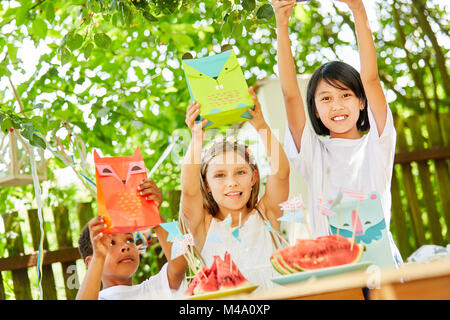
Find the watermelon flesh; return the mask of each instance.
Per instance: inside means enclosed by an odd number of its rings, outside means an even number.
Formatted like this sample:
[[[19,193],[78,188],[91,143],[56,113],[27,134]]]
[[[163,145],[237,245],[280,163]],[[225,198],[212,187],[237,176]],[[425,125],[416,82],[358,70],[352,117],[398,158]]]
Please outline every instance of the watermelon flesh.
[[[197,274],[191,282],[188,288],[184,294],[187,296],[191,296],[216,291],[240,288],[251,284],[242,274],[232,260],[230,254],[226,252],[223,260],[218,256],[214,256],[214,260],[211,268],[203,267],[201,271],[197,273]]]
[[[311,240],[306,240],[298,239],[295,245],[287,248],[277,250],[271,257],[271,262],[275,269],[281,274],[288,274],[303,271],[314,270],[329,267],[343,265],[358,262],[361,258],[366,246],[354,243],[352,247],[351,240],[341,236],[335,235],[330,235]]]

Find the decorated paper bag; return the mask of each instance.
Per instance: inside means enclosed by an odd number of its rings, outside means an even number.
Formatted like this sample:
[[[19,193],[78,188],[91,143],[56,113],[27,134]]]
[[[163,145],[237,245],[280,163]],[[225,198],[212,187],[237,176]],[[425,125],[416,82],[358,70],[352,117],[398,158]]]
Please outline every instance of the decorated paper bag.
[[[395,264],[393,257],[379,194],[375,192],[371,192],[358,204],[359,200],[346,201],[339,204],[335,204],[332,208],[335,213],[333,216],[328,216],[331,232],[335,235],[338,231],[340,235],[349,238],[354,238],[358,244],[364,244],[366,248],[360,261],[369,261],[378,266],[391,266]],[[327,203],[329,207],[332,205],[333,199],[329,199]]]
[[[94,157],[96,169],[97,202],[98,206],[98,214],[103,216],[108,226],[104,233],[125,233],[149,229],[161,223],[159,212],[157,206],[153,200],[146,200],[144,196],[139,195],[137,188],[141,183],[143,179],[147,178],[146,168],[138,147],[132,156],[104,157],[102,159],[94,149]]]
[[[252,118],[248,110],[254,106],[252,98],[248,91],[248,87],[241,69],[235,54],[229,45],[228,49],[219,54],[195,59],[189,53],[184,55],[182,65],[185,73],[190,94],[192,101],[197,101],[201,106],[199,120],[208,119],[209,121],[204,128],[213,128],[228,124],[245,121]]]

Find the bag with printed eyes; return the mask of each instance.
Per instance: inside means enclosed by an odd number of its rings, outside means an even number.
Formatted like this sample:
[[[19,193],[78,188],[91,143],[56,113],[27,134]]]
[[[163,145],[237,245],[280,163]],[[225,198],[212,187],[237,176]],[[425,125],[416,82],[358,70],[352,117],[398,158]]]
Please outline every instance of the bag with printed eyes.
[[[107,227],[103,233],[125,233],[139,231],[149,229],[162,223],[156,203],[152,200],[146,200],[145,196],[139,194],[138,187],[147,176],[146,168],[138,146],[132,156],[102,157],[94,150],[94,158],[96,169],[97,203],[98,207],[98,214],[104,217]]]
[[[253,118],[247,109],[251,108],[254,109],[254,104],[251,96],[248,90],[248,86],[234,51],[230,45],[223,45],[221,53],[196,59],[189,52],[184,54],[182,58],[182,63],[192,101],[197,101],[201,106],[201,112],[197,120],[209,119],[209,122],[203,127],[206,129],[214,128],[233,123],[246,121]]]

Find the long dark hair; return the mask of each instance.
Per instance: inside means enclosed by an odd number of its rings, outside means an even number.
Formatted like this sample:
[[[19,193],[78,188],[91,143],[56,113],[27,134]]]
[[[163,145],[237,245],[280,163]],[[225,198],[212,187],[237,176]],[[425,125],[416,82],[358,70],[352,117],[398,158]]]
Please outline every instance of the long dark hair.
[[[370,129],[367,106],[368,104],[364,89],[359,72],[348,64],[340,61],[332,61],[324,64],[315,71],[308,83],[307,92],[307,107],[310,120],[314,131],[319,135],[330,135],[330,131],[316,115],[315,95],[316,89],[321,80],[325,81],[330,85],[340,90],[349,89],[360,99],[364,102],[364,109],[360,110],[360,114],[356,124],[359,131],[366,131]]]

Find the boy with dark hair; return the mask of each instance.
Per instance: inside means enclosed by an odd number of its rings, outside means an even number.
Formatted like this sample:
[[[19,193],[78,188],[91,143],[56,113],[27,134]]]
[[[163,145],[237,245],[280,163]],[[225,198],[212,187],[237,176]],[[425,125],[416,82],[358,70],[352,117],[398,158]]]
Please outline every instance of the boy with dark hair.
[[[166,240],[169,233],[160,226],[154,228],[168,262],[161,268],[160,272],[137,285],[133,285],[132,277],[139,265],[139,252],[135,244],[133,233],[102,234],[106,226],[102,216],[96,216],[82,230],[79,240],[79,250],[88,268],[86,275],[77,295],[77,299],[81,300],[112,299],[117,300],[136,299],[171,299],[179,297],[187,288],[185,277],[186,268],[187,264],[183,255],[171,261],[171,244]],[[139,188],[141,194],[147,196],[147,200],[154,200],[159,207],[162,201],[162,192],[151,179],[145,179]]]

